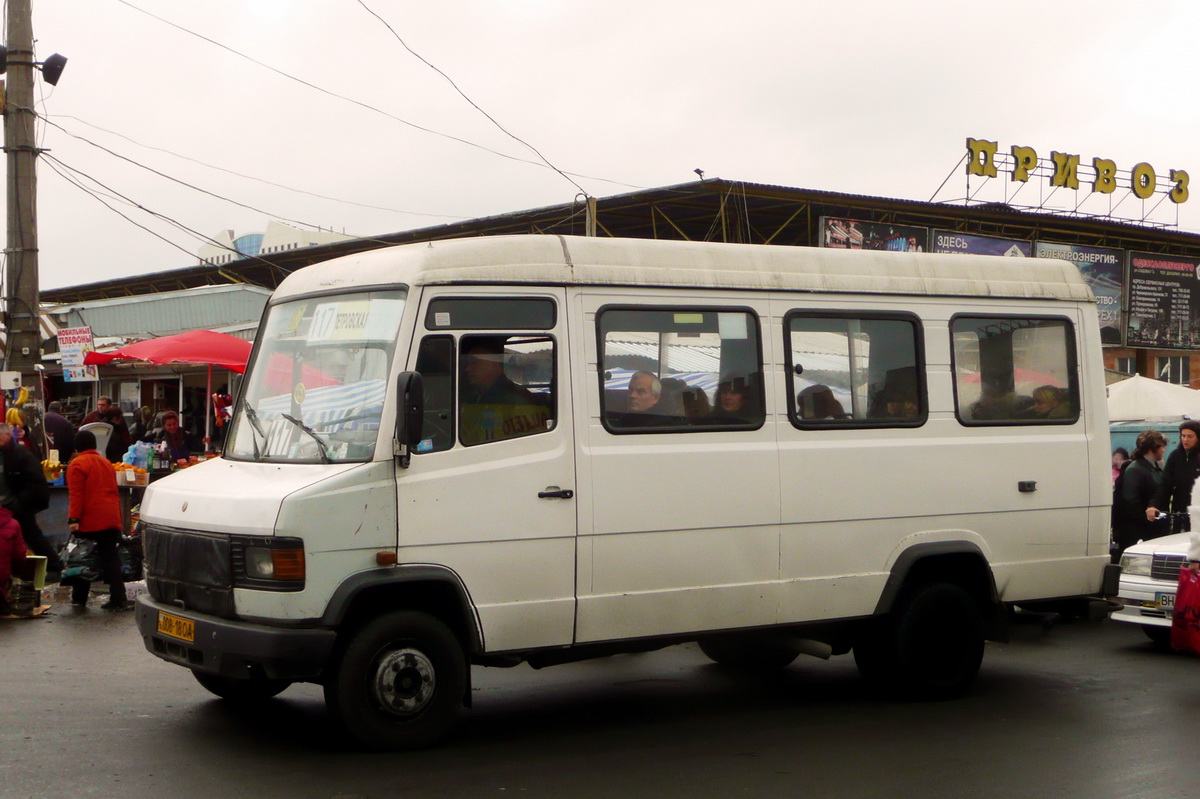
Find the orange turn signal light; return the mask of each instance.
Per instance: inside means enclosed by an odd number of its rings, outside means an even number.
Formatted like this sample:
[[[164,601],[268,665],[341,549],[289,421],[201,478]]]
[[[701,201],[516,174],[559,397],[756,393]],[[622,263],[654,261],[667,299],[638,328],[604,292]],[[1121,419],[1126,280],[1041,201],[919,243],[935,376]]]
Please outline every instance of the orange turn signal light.
[[[300,549],[272,549],[271,554],[273,569],[273,579],[285,581],[304,581],[306,573],[304,551]]]
[[[398,560],[397,553],[394,551],[381,551],[376,553],[376,563],[380,566],[392,566],[397,564]]]

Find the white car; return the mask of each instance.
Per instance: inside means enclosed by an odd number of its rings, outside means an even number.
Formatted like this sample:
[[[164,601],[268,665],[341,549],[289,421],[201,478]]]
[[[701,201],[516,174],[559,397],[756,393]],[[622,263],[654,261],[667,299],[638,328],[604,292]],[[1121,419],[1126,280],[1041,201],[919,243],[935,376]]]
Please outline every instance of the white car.
[[[1186,556],[1191,533],[1179,533],[1141,542],[1129,548],[1122,554],[1118,601],[1125,606],[1111,616],[1113,620],[1141,625],[1144,632],[1158,646],[1168,648],[1180,567],[1187,564]]]

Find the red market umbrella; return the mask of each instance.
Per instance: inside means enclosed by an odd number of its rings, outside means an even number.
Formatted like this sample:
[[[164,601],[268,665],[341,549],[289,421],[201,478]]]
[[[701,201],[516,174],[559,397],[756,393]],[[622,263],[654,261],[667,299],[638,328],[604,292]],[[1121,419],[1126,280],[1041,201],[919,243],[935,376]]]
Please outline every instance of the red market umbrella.
[[[137,342],[106,353],[88,351],[84,360],[84,364],[106,364],[116,360],[126,360],[141,361],[161,365],[177,363],[204,364],[226,368],[243,374],[252,346],[250,342],[228,334],[207,330],[197,330]]]
[[[88,352],[84,359],[85,365],[104,365],[116,360],[140,361],[160,365],[179,363],[196,364],[207,364],[209,368],[207,397],[211,397],[211,366],[219,366],[243,374],[252,348],[252,343],[231,335],[208,330],[196,330],[134,343],[106,353]],[[294,391],[293,381],[292,360],[279,353],[274,353],[268,363],[266,386],[281,393]],[[300,380],[307,389],[338,384],[340,381],[308,365],[303,365]],[[210,423],[211,403],[206,401],[206,436],[211,436]]]
[[[115,360],[130,360],[162,365],[179,363],[208,365],[208,379],[205,405],[206,411],[205,433],[206,441],[211,438],[210,422],[212,386],[211,374],[213,365],[244,373],[252,346],[250,342],[228,334],[207,330],[196,330],[142,341],[104,353],[93,351],[86,353],[84,360],[85,365],[110,363]]]

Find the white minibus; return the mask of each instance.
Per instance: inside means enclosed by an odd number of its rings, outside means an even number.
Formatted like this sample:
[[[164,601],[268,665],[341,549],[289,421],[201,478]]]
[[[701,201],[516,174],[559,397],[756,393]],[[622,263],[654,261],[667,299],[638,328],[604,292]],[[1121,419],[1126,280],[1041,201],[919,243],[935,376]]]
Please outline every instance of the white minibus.
[[[693,641],[718,664],[748,670],[786,667],[798,654],[853,655],[863,676],[889,689],[927,698],[961,694],[978,674],[986,639],[1002,639],[1011,605],[1094,595],[1108,579],[1110,460],[1101,345],[1094,298],[1075,265],[1053,260],[531,235],[428,242],[364,252],[301,269],[283,280],[265,311],[222,455],[149,486],[141,508],[148,590],[137,603],[137,623],[149,652],[191,670],[203,687],[230,701],[262,701],[300,680],[321,684],[332,716],[365,747],[401,750],[441,739],[470,700],[471,666],[548,665]]]

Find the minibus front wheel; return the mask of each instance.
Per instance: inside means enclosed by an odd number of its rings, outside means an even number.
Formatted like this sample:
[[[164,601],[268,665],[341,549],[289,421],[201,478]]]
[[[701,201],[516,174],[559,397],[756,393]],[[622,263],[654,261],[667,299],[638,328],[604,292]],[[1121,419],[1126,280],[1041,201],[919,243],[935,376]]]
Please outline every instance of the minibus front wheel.
[[[369,749],[383,751],[422,748],[436,743],[451,730],[463,703],[469,669],[460,641],[442,621],[426,613],[403,611],[386,614],[369,621],[355,632],[337,656],[324,688],[327,706],[346,732]]]

